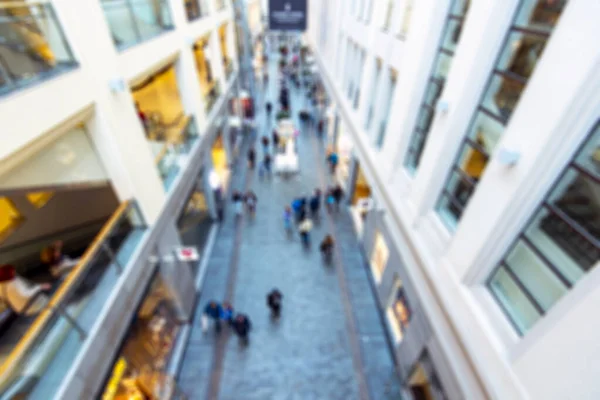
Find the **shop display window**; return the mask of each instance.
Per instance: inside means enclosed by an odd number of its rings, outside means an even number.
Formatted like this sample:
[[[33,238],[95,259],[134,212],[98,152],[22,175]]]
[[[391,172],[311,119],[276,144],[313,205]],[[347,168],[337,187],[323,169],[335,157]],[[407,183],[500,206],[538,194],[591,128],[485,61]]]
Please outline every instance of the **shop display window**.
[[[392,295],[391,303],[387,311],[387,318],[397,342],[401,342],[412,317],[412,313],[407,299],[403,284],[400,279],[396,278]]]
[[[386,242],[381,232],[377,231],[375,235],[375,239],[371,259],[371,268],[373,272],[376,282],[380,283],[388,261],[390,252]]]
[[[24,219],[19,211],[10,199],[6,197],[0,197],[0,242],[1,242],[10,236],[24,221]]]
[[[180,327],[175,304],[169,289],[164,283],[160,275],[156,272],[149,289],[135,316],[116,362],[107,383],[102,400],[156,399],[163,399],[171,383],[166,373],[167,367]]]

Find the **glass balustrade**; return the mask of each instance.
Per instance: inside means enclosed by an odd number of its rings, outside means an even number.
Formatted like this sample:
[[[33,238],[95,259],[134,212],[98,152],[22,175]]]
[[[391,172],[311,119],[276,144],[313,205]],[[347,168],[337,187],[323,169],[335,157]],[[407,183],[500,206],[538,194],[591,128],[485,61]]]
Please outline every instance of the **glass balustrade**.
[[[156,163],[166,191],[168,191],[180,171],[180,166],[190,152],[194,143],[198,138],[198,134],[192,117],[184,117],[181,124],[184,127],[178,132],[168,136],[168,140],[160,143],[160,147],[156,156]]]
[[[51,298],[41,298],[44,304],[40,312],[32,317],[17,316],[16,327],[20,318],[36,318],[25,332],[21,332],[20,339],[17,344],[5,343],[10,332],[4,331],[0,339],[0,346],[6,351],[0,370],[0,398],[50,399],[54,397],[62,381],[69,372],[79,352],[116,286],[118,281],[138,248],[147,228],[135,202],[127,202],[122,204],[105,225],[72,272],[65,278]],[[11,330],[13,328],[4,326],[3,329]]]
[[[13,3],[0,3],[0,95],[5,94],[19,88],[35,83],[76,67],[77,63],[66,40],[60,24],[50,4],[35,4],[21,5]]]
[[[127,48],[157,36],[174,28],[167,0],[102,0],[102,7],[115,44],[119,50]]]

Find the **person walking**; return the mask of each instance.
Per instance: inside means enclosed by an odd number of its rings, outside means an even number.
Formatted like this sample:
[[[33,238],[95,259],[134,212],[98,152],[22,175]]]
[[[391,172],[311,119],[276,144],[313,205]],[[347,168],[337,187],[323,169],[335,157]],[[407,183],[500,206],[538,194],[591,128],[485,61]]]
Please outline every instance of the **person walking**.
[[[324,126],[324,122],[323,119],[320,119],[317,125],[317,131],[318,135],[320,138],[323,137]]]
[[[269,117],[271,116],[272,108],[272,103],[268,101],[266,104],[266,108],[267,116]]]
[[[232,327],[234,331],[240,339],[240,341],[243,345],[247,345],[249,341],[248,336],[252,326],[250,320],[246,315],[242,314],[237,314],[235,318],[232,323]]]
[[[339,211],[341,201],[344,195],[344,194],[343,190],[339,184],[334,187],[332,192],[335,202],[336,211]]]
[[[274,129],[272,133],[272,140],[274,149],[277,149],[279,146],[279,134],[278,134],[276,129]]]
[[[333,237],[330,235],[326,235],[320,245],[320,250],[323,257],[326,263],[330,263],[333,255],[334,244],[335,244]]]
[[[236,216],[241,216],[243,212],[243,208],[244,196],[238,191],[234,191],[232,195],[233,205],[234,203],[234,208]]]
[[[298,229],[300,234],[303,245],[307,248],[310,246],[310,233],[313,227],[313,224],[311,220],[305,217],[299,225]]]
[[[245,200],[247,210],[249,214],[252,218],[254,218],[256,211],[257,197],[255,193],[251,190],[250,190],[245,194],[244,198],[244,202]]]
[[[333,176],[334,175],[336,171],[339,159],[337,154],[335,151],[331,151],[328,156],[327,159],[328,164],[329,163],[330,168],[330,172]]]
[[[233,322],[234,314],[234,310],[232,306],[229,302],[224,302],[221,308],[220,319],[229,325]]]
[[[281,308],[281,304],[283,296],[281,292],[275,288],[270,292],[268,293],[267,298],[267,304],[271,311],[272,317],[277,318],[280,316]]]
[[[215,332],[220,332],[221,328],[220,322],[221,314],[222,310],[220,305],[215,301],[210,301],[206,306],[204,310],[204,317],[203,321],[212,320],[215,327]],[[203,322],[203,329],[205,332],[207,328],[206,326],[206,322]]]
[[[318,220],[321,200],[321,190],[317,188],[314,193],[310,200],[309,205],[311,216],[313,219]]]
[[[267,177],[270,178],[271,178],[271,170],[272,162],[272,158],[268,153],[264,155],[263,163]]]
[[[261,141],[263,148],[264,153],[266,153],[268,152],[269,140],[267,136],[263,136],[261,140]]]
[[[333,188],[329,187],[327,190],[326,194],[326,198],[325,200],[328,212],[332,212],[335,205],[335,198],[333,194]]]
[[[247,157],[248,159],[248,165],[249,169],[254,169],[256,154],[254,148],[250,148],[248,151]]]

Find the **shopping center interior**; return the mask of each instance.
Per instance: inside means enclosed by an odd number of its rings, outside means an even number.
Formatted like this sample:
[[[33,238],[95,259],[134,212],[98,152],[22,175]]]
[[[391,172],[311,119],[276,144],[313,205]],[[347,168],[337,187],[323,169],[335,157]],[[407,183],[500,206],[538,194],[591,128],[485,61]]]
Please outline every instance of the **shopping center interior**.
[[[599,180],[600,148],[598,49],[600,6],[585,2],[542,0],[475,2],[464,0],[335,0],[318,2],[246,0],[0,0],[0,399],[184,400],[189,399],[528,399],[599,398],[594,359],[600,357],[592,314],[598,303],[600,244]]]

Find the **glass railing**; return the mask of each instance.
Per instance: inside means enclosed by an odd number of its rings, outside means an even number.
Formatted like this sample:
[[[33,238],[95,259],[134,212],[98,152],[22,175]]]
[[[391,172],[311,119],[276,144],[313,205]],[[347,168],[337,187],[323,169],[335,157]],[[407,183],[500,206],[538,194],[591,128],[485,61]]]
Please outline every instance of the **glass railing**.
[[[214,81],[209,84],[213,86],[211,88],[208,92],[204,97],[205,97],[205,110],[207,114],[211,111],[214,105],[218,99],[221,93],[220,85],[219,81]]]
[[[147,228],[135,202],[128,201],[122,204],[104,226],[78,263],[61,284],[50,299],[41,299],[47,302],[15,346],[11,344],[0,368],[0,398],[5,399],[27,398],[32,400],[53,398],[65,377],[68,373],[92,328],[106,304],[120,277],[135,253]],[[6,337],[4,333],[0,338],[0,342]],[[1,347],[6,348],[6,343],[0,343]]]
[[[180,165],[184,157],[189,154],[195,142],[198,138],[198,133],[194,122],[193,117],[185,116],[182,124],[183,129],[167,141],[163,145],[155,159],[165,190],[169,190],[175,179],[180,171]]]
[[[167,0],[103,0],[101,1],[105,16],[111,32],[113,40],[117,48],[121,50],[150,39],[174,28]]]
[[[4,94],[14,90],[37,82],[77,66],[76,62],[52,7],[50,4],[39,4],[33,3],[25,5],[14,3],[0,3],[0,94]]]

